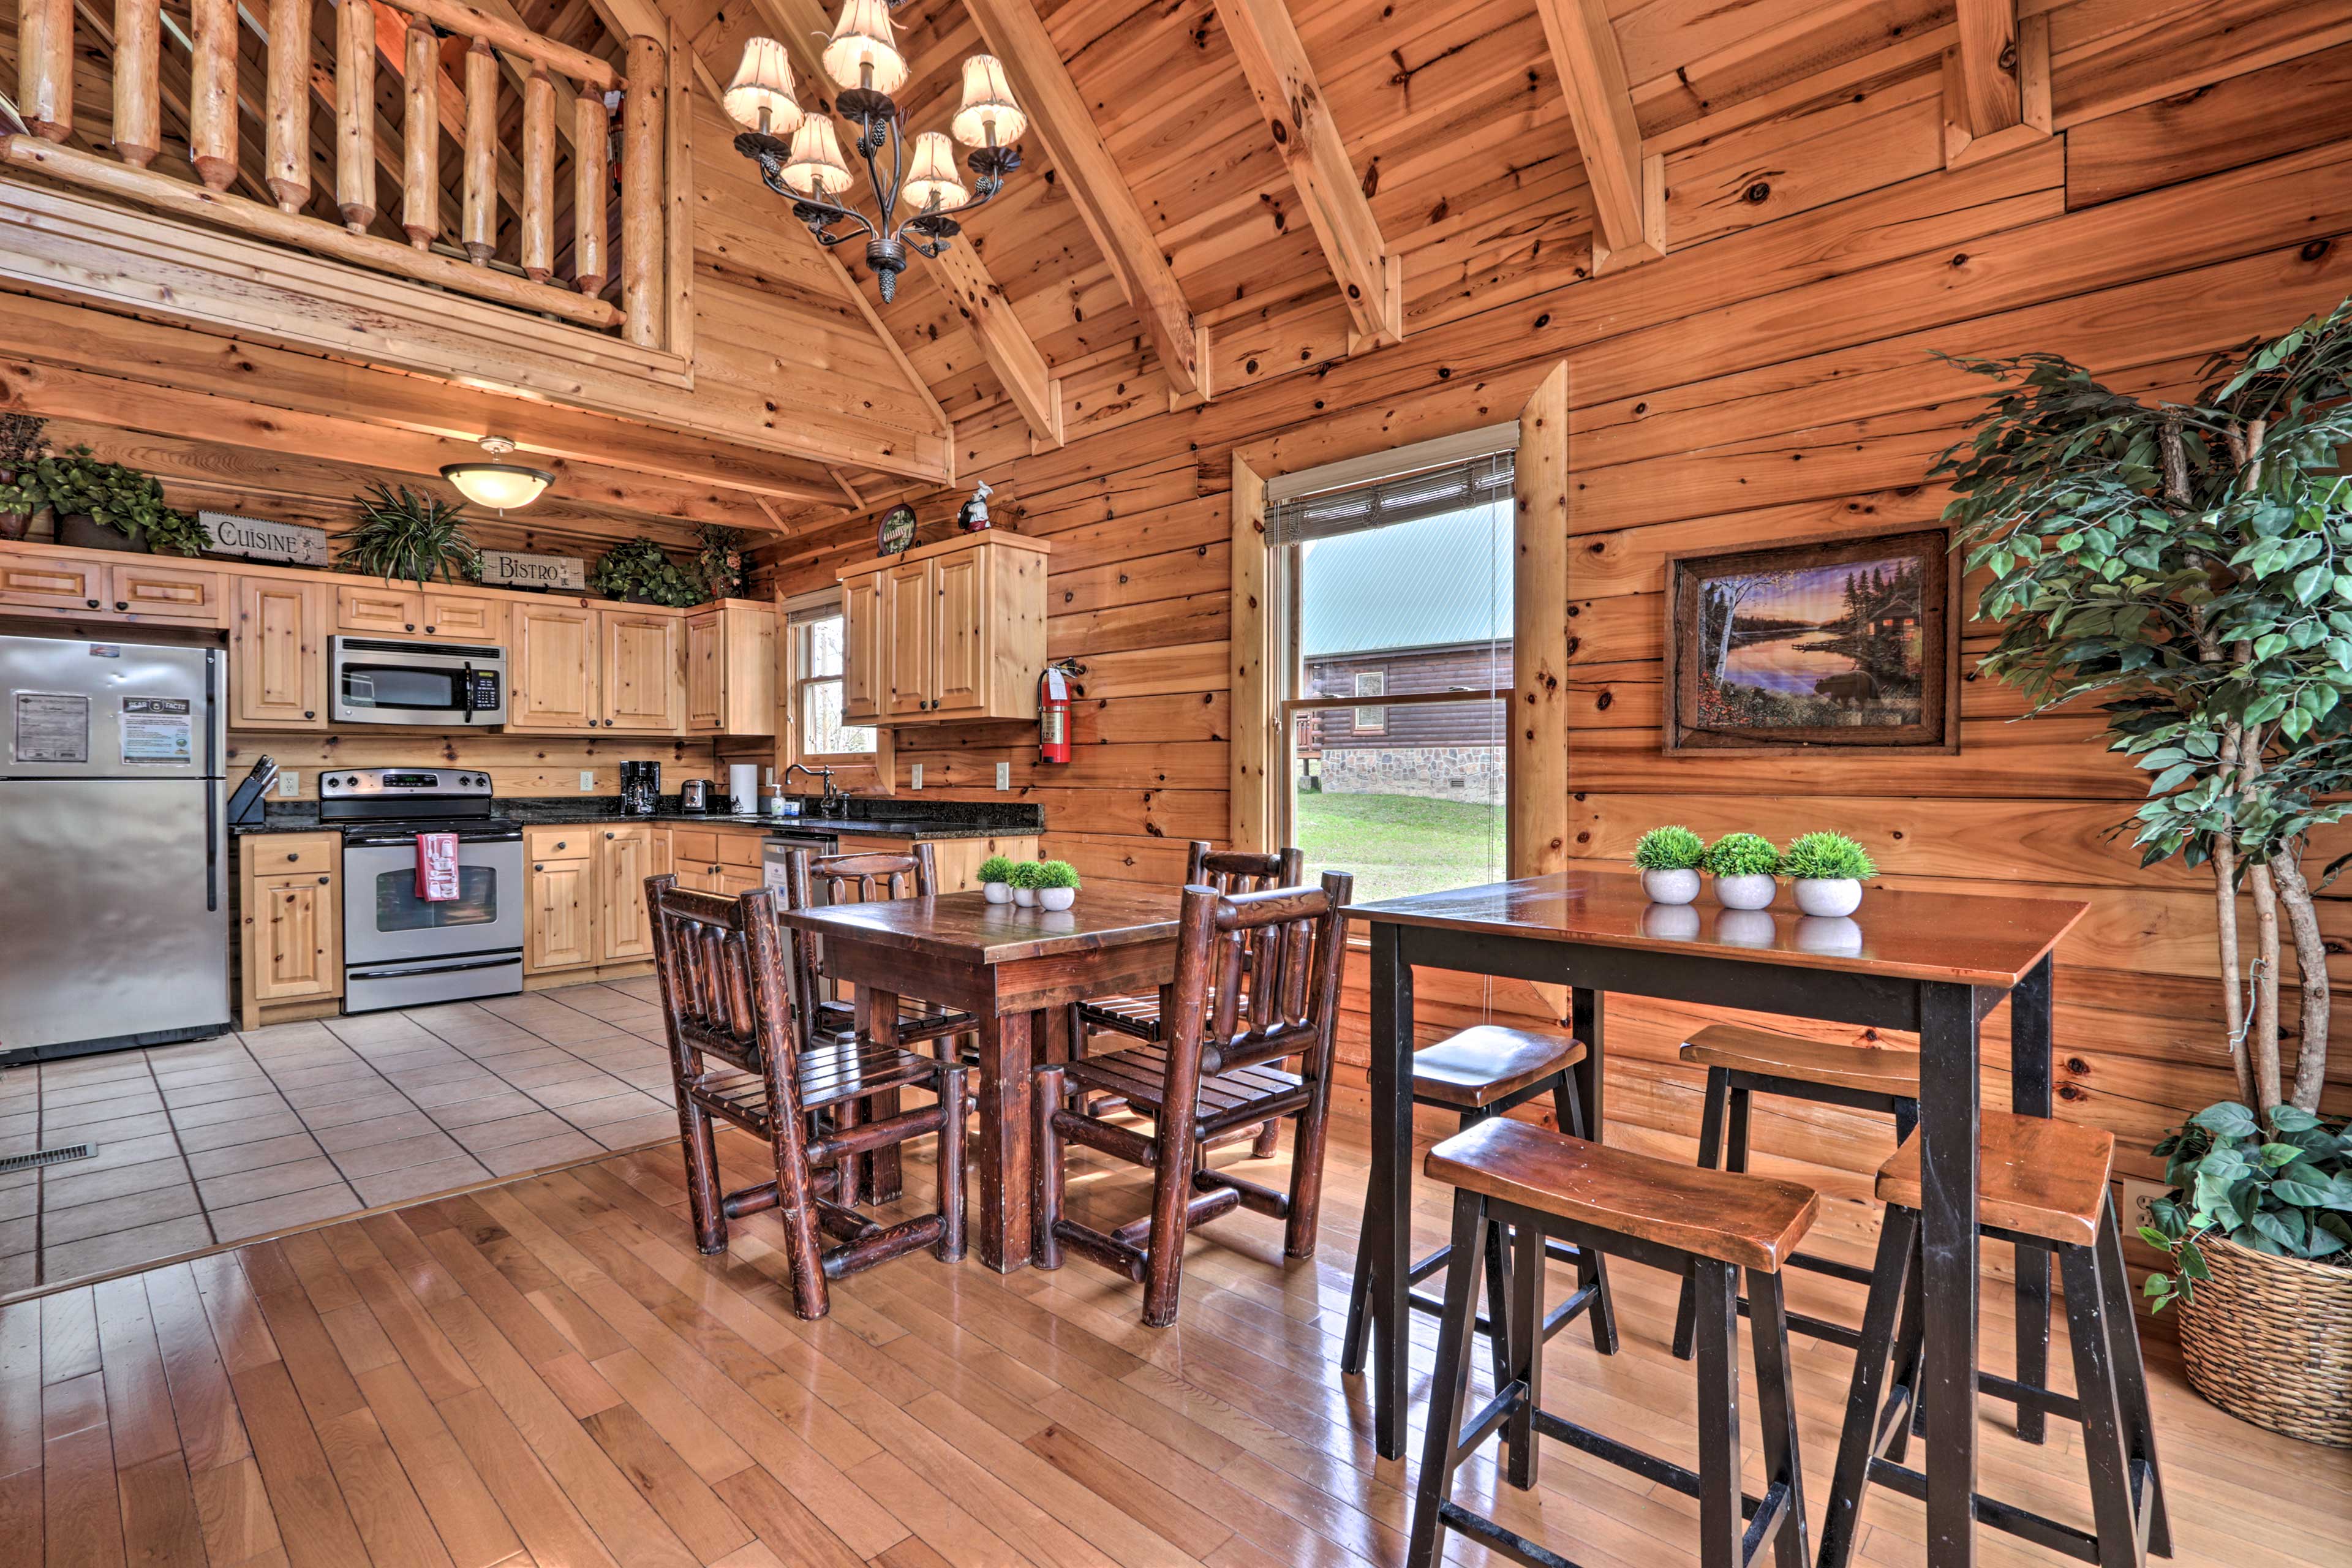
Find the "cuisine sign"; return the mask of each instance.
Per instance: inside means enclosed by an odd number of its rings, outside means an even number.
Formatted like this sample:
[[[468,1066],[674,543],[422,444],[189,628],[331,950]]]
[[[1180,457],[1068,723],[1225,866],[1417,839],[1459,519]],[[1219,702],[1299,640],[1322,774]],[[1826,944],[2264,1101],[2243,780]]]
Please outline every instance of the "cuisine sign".
[[[218,554],[303,566],[323,567],[329,564],[328,536],[323,529],[205,510],[198,512],[198,520],[205,533],[207,552]]]

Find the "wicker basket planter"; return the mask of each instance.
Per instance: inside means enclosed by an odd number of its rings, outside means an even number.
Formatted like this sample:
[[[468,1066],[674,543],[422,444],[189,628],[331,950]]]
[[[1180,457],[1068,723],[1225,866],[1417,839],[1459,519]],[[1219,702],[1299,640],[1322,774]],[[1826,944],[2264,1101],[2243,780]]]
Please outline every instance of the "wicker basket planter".
[[[2352,1447],[2352,1269],[2305,1260],[2271,1256],[2210,1236],[2199,1244],[2212,1278],[2195,1286],[2193,1302],[2179,1308],[2180,1341],[2189,1381],[2200,1394],[2225,1411],[2259,1426],[2307,1441]]]

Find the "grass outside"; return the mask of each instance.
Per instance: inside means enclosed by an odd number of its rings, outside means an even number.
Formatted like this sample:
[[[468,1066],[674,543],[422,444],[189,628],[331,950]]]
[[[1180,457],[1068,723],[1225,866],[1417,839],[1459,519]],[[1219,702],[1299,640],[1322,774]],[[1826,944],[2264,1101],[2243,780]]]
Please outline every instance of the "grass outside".
[[[1503,805],[1402,795],[1305,793],[1297,794],[1293,820],[1310,874],[1330,869],[1349,871],[1355,876],[1354,900],[1364,901],[1489,883],[1505,878],[1505,817]]]

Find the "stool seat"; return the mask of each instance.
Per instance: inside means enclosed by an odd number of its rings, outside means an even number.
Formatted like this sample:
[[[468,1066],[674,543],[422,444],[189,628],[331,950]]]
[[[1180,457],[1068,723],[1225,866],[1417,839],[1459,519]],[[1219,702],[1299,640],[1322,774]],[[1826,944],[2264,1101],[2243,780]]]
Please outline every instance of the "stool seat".
[[[1979,1223],[2060,1244],[2087,1247],[2095,1244],[2108,1195],[2115,1138],[2109,1131],[2075,1123],[1985,1110],[1979,1117]],[[1908,1138],[1879,1170],[1875,1191],[1880,1202],[1916,1210],[1923,1206],[1918,1138]]]
[[[1585,1058],[1585,1045],[1570,1037],[1487,1025],[1470,1027],[1414,1054],[1411,1063],[1413,1098],[1462,1109],[1479,1109],[1553,1076]]]
[[[1918,1095],[1919,1058],[1916,1049],[1889,1045],[1872,1046],[1822,1040],[1738,1025],[1709,1025],[1696,1031],[1680,1047],[1680,1058],[1687,1063],[1916,1099]]]
[[[1527,1208],[1739,1267],[1775,1274],[1815,1220],[1820,1202],[1813,1189],[1767,1178],[1697,1168],[1569,1136],[1508,1118],[1495,1117],[1465,1129],[1432,1148],[1424,1166],[1430,1178]]]

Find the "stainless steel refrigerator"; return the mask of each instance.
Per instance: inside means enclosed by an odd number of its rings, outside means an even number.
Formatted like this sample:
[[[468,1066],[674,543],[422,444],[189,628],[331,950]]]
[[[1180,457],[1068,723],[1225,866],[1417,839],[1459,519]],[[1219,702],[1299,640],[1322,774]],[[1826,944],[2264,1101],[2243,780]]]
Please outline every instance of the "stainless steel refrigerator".
[[[223,648],[198,641],[168,642],[100,641],[79,636],[0,636],[0,1064],[204,1037],[229,1028],[229,856],[225,820],[226,659]]]

